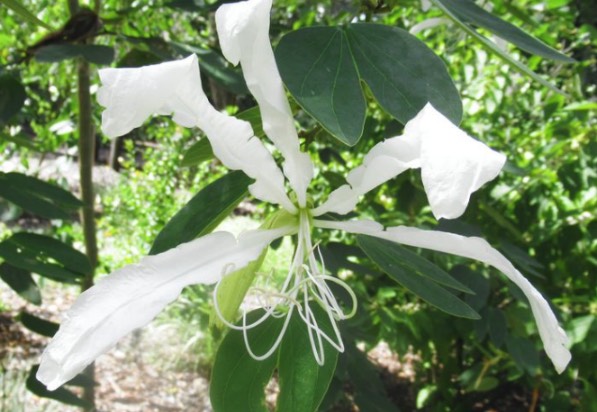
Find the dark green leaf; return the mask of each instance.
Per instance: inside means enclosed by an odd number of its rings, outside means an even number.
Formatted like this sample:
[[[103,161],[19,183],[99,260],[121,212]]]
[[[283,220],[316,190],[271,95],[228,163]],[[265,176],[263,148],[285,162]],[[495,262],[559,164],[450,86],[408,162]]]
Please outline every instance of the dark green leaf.
[[[219,347],[216,355],[210,385],[210,399],[215,412],[245,411],[250,412],[268,412],[265,403],[265,388],[271,377],[275,367],[277,358],[275,353],[263,361],[255,361],[246,350],[242,331],[231,330],[224,338]],[[271,348],[282,327],[283,319],[270,317],[257,327],[248,331],[248,339],[255,354],[263,354]],[[257,310],[247,314],[247,323],[252,323],[264,314],[264,310]]]
[[[85,275],[81,270],[88,270],[90,266],[88,262],[74,268],[72,267],[77,262],[81,263],[80,253],[66,245],[54,239],[40,235],[28,234],[23,233],[15,235],[5,240],[0,243],[0,256],[10,264],[16,267],[59,281],[69,283],[78,283],[78,279]],[[39,237],[36,240],[32,237]]]
[[[13,235],[10,240],[17,243],[20,247],[34,251],[40,256],[50,258],[61,264],[66,268],[74,272],[85,274],[91,274],[93,269],[86,255],[70,246],[54,238],[38,234],[21,232]]]
[[[213,230],[238,204],[247,194],[247,188],[252,180],[239,170],[227,174],[204,188],[196,195],[169,221],[156,238],[149,253],[156,254],[163,252],[180,244],[194,239]]]
[[[576,61],[554,49],[537,39],[529,35],[517,27],[499,18],[480,7],[470,0],[436,0],[441,3],[462,21],[466,23],[485,28],[505,40],[532,54],[538,55],[546,58],[569,63]]]
[[[315,412],[325,396],[335,371],[338,357],[338,352],[328,342],[324,341],[324,366],[319,366],[313,355],[307,328],[301,317],[294,313],[291,319],[279,350],[278,365],[278,371],[280,390],[277,403],[277,410],[281,412]],[[315,320],[321,329],[330,337],[334,338],[334,332],[325,311],[315,304],[312,305]]]
[[[508,336],[508,328],[506,316],[502,310],[494,308],[490,308],[488,318],[483,321],[487,321],[489,326],[489,332],[490,338],[494,345],[499,348],[505,343]]]
[[[190,147],[185,153],[183,158],[181,162],[181,167],[186,167],[195,166],[203,162],[213,158],[214,154],[211,146],[208,139],[202,138],[197,142]]]
[[[40,290],[32,277],[30,272],[13,266],[5,262],[0,265],[0,277],[3,281],[23,298],[28,301],[36,305],[40,305],[42,300]]]
[[[56,400],[62,403],[89,409],[93,406],[87,401],[78,397],[72,392],[62,387],[52,391],[47,390],[43,384],[37,380],[35,376],[40,365],[34,365],[30,371],[26,383],[27,389],[36,395],[42,397]]]
[[[26,96],[25,89],[17,79],[8,74],[0,74],[0,124],[8,120],[19,112],[24,104]]]
[[[357,238],[359,245],[369,257],[373,261],[387,274],[406,288],[417,295],[430,304],[447,313],[456,316],[473,319],[479,319],[479,315],[469,306],[453,294],[436,283],[434,278],[430,277],[427,271],[424,276],[421,271],[421,267],[411,261],[404,261],[403,256],[400,252],[396,253],[396,243],[368,236],[359,235]]]
[[[312,27],[291,32],[283,37],[276,51],[276,58],[283,80],[298,103],[332,134],[346,144],[353,145],[359,140],[363,131],[366,108],[361,82],[366,83],[382,107],[403,123],[413,118],[428,101],[457,125],[461,121],[462,109],[460,98],[443,62],[421,41],[401,29],[377,24],[351,24],[345,27]]]
[[[84,44],[56,44],[41,47],[35,51],[35,58],[41,62],[60,62],[67,59],[82,57],[89,62],[101,65],[109,65],[114,59],[115,55],[114,48],[102,45]]]
[[[4,173],[0,172],[0,196],[26,210],[43,217],[51,219],[70,219],[69,212],[81,206],[81,202],[69,192],[57,186],[29,176],[19,173]]]
[[[51,26],[39,19],[32,13],[23,6],[22,3],[17,0],[0,0],[0,4],[1,3],[5,5],[16,13],[22,18],[26,21],[34,25],[40,26],[45,28],[49,30],[53,30]]]
[[[347,361],[347,375],[351,382],[354,389],[354,400],[361,411],[374,412],[396,412],[398,409],[388,396],[384,389],[384,383],[380,377],[378,369],[368,360],[366,355],[355,347],[354,344],[347,344],[345,357]]]
[[[471,306],[474,310],[478,311],[486,306],[490,291],[490,282],[482,273],[478,273],[463,265],[458,265],[453,268],[450,273],[454,277],[471,289],[475,293],[464,296],[464,299],[467,304]]]
[[[24,326],[28,329],[32,331],[41,335],[49,337],[53,337],[58,330],[59,326],[58,324],[38,317],[23,311],[19,314],[19,319]]]
[[[513,336],[509,336],[506,341],[508,351],[519,368],[526,371],[531,375],[535,375],[537,373],[539,366],[539,355],[533,344],[530,340],[523,338]]]

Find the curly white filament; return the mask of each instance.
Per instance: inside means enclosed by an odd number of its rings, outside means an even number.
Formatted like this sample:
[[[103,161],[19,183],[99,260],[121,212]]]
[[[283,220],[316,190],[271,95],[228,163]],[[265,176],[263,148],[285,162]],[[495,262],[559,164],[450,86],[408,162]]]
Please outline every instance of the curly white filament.
[[[295,310],[306,325],[312,351],[316,361],[320,366],[325,363],[324,340],[339,352],[344,352],[344,346],[337,323],[339,321],[348,319],[356,314],[357,306],[356,296],[350,287],[341,279],[327,275],[322,255],[318,245],[313,245],[311,238],[311,228],[309,212],[303,209],[300,214],[297,244],[290,268],[282,285],[277,292],[264,288],[252,288],[251,292],[257,295],[264,312],[259,318],[249,323],[247,317],[247,311],[243,308],[240,324],[234,324],[223,317],[218,301],[219,281],[213,291],[214,306],[216,313],[222,322],[231,329],[241,331],[249,355],[256,360],[264,360],[273,354],[279,347]],[[248,331],[262,324],[270,317],[285,318],[281,328],[271,347],[264,354],[256,354],[251,345]],[[311,307],[314,301],[326,312],[333,333],[328,333],[320,326]],[[351,304],[348,311],[342,308],[330,288],[329,283],[335,284],[344,290],[350,296]]]

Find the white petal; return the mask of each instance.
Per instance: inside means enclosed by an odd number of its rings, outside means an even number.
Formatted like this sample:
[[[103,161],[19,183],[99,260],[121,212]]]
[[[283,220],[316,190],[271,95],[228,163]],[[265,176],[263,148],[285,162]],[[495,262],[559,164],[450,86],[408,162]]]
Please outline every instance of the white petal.
[[[407,123],[404,134],[412,138],[421,140],[421,151],[420,155],[422,180],[433,212],[436,218],[456,218],[464,213],[471,194],[487,182],[494,179],[498,175],[506,160],[504,155],[494,151],[484,144],[472,138],[452,123],[428,103],[416,117]]]
[[[59,330],[43,353],[37,377],[50,390],[54,390],[72,378],[98,357],[115,345],[117,341],[133,330],[143,326],[152,320],[165,306],[176,298],[184,287],[193,284],[210,284],[220,279],[222,275],[243,267],[256,258],[271,241],[290,232],[289,227],[273,230],[255,230],[241,235],[238,240],[228,232],[215,232],[158,255],[145,257],[137,264],[127,266],[102,279],[94,286],[81,294],[65,316]]]
[[[528,299],[538,327],[539,332],[547,354],[552,361],[559,374],[566,368],[572,356],[567,348],[568,339],[565,332],[558,324],[557,320],[548,303],[543,297],[521,273],[498,251],[489,245],[484,239],[477,237],[467,237],[451,233],[427,230],[401,226],[388,228],[384,231],[380,226],[367,221],[332,222],[316,220],[314,224],[318,227],[343,230],[353,233],[373,236],[411,246],[429,249],[477,260],[481,261],[498,269],[520,288]]]
[[[97,101],[106,108],[102,115],[102,130],[108,137],[116,137],[127,133],[139,126],[150,116],[154,114],[173,114],[176,122],[186,127],[193,127],[196,123],[196,119],[198,115],[195,103],[195,94],[202,93],[197,66],[197,59],[194,54],[185,59],[137,68],[110,68],[98,70],[102,85],[97,92]]]
[[[192,55],[182,60],[138,68],[128,69],[100,69],[100,77],[103,83],[98,92],[98,102],[106,107],[102,119],[102,127],[105,134],[112,137],[124,134],[139,126],[152,114],[174,114],[174,121],[186,127],[200,127],[206,134],[217,158],[230,169],[241,170],[257,181],[248,188],[253,196],[265,201],[279,204],[291,212],[295,212],[295,207],[286,194],[284,187],[284,176],[271,155],[259,139],[255,138],[253,131],[249,123],[232,117],[218,111],[210,104],[202,88],[201,79],[196,56]]]
[[[298,202],[303,207],[306,203],[306,189],[313,176],[313,165],[308,155],[300,151],[298,136],[294,126],[294,122],[277,67],[269,38],[271,0],[250,0],[242,2],[222,5],[216,12],[216,22],[221,48],[226,58],[233,64],[240,62],[247,85],[260,107],[264,131],[285,158],[284,171],[293,189],[297,194]]]
[[[349,184],[338,189],[341,193],[332,192],[328,200],[314,211],[315,216],[328,212],[345,214],[354,209],[360,197],[365,193],[410,168],[421,168],[422,180],[433,212],[436,218],[456,218],[463,213],[468,203],[471,193],[477,190],[485,183],[496,177],[505,162],[505,157],[469,136],[452,123],[428,103],[417,115],[406,124],[404,134],[378,143],[366,156],[362,165],[351,171],[347,178]]]

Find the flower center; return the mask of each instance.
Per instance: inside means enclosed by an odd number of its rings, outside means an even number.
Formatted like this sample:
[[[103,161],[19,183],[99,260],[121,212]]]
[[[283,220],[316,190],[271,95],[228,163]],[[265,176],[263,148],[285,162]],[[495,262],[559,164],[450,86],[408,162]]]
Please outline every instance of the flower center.
[[[268,289],[254,287],[250,291],[257,295],[265,312],[261,317],[251,323],[247,323],[247,311],[243,309],[241,325],[233,324],[224,319],[219,309],[217,299],[217,284],[214,290],[214,306],[219,317],[227,326],[233,329],[242,331],[247,350],[251,357],[257,360],[264,360],[273,354],[279,346],[288,327],[291,317],[295,311],[306,324],[313,355],[319,365],[323,365],[325,361],[324,340],[341,353],[344,348],[337,322],[352,317],[356,312],[357,303],[355,294],[347,284],[340,279],[326,274],[324,262],[318,246],[312,243],[311,234],[311,216],[308,209],[300,209],[299,214],[299,223],[296,247],[294,255],[286,276],[280,288],[274,291]],[[283,325],[272,347],[265,354],[257,354],[252,350],[249,340],[248,331],[260,325],[272,316],[278,318],[284,318]],[[334,283],[346,291],[351,298],[351,307],[347,313],[340,305],[330,288],[329,283]],[[312,308],[313,303],[319,305],[325,312],[333,333],[326,333],[320,325]]]

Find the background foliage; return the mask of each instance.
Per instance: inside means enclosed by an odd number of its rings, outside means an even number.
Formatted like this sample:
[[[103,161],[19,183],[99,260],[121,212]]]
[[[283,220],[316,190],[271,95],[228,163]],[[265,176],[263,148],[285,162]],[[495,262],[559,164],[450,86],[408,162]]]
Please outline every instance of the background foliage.
[[[345,324],[343,333],[349,349],[339,358],[335,376],[321,409],[354,401],[362,410],[470,410],[481,402],[496,405],[513,393],[521,393],[533,410],[557,411],[576,410],[589,411],[597,409],[597,335],[596,232],[597,193],[596,78],[597,15],[591,0],[556,0],[488,1],[476,3],[577,60],[573,65],[545,59],[495,39],[488,29],[475,29],[479,34],[496,41],[502,52],[523,63],[563,93],[558,93],[525,75],[451,23],[437,7],[423,8],[420,1],[324,1],[319,3],[276,0],[271,35],[275,45],[289,31],[318,25],[337,26],[358,20],[411,30],[445,62],[463,102],[463,128],[509,157],[501,177],[474,195],[465,216],[453,222],[433,220],[417,172],[406,173],[371,194],[360,205],[361,211],[391,224],[406,224],[482,235],[506,254],[557,308],[562,324],[571,337],[572,365],[558,376],[542,353],[530,311],[520,292],[487,268],[466,261],[428,253],[423,253],[477,293],[462,298],[483,317],[478,321],[449,317],[382,275],[357,246],[344,246],[330,238],[322,250],[329,269],[346,274],[361,303],[358,316]],[[0,35],[0,142],[5,172],[16,170],[34,176],[42,159],[76,159],[77,134],[73,126],[77,116],[75,68],[68,56],[86,55],[94,64],[92,85],[98,84],[95,68],[107,66],[127,67],[155,63],[197,52],[211,100],[220,108],[239,113],[254,105],[238,70],[225,64],[218,49],[212,21],[216,3],[188,0],[134,2],[107,0],[101,4],[102,26],[92,40],[105,50],[71,42],[40,57],[30,48],[49,32],[6,7],[0,8],[2,27]],[[96,204],[101,255],[99,273],[106,273],[147,253],[161,228],[195,193],[224,174],[197,131],[179,128],[164,117],[155,118],[114,144],[97,133],[96,163],[119,169],[118,182],[99,192]],[[71,266],[75,256],[71,246],[80,247],[83,237],[72,210],[78,204],[58,191],[41,199],[65,208],[66,216],[47,215],[35,207],[40,200],[15,199],[7,173],[0,175],[2,217],[0,253],[2,279],[32,303],[43,303],[35,281],[38,276],[78,276]],[[355,147],[344,146],[313,120],[299,95],[294,102],[305,148],[325,164],[314,183],[323,195],[343,183],[343,176],[376,142],[399,133],[401,126],[372,97],[376,92],[365,88],[366,108],[363,138],[346,137]],[[372,349],[381,339],[399,354],[414,353],[419,359],[414,380],[398,402],[387,395],[378,372],[358,348]],[[61,240],[62,258],[44,253],[35,255],[36,267],[17,266],[8,253],[12,233],[33,232]],[[188,319],[208,328],[208,302],[204,289],[194,287],[170,313],[173,320]],[[25,7],[57,31],[65,21],[67,2],[23,1]],[[257,217],[265,211],[245,202],[236,212]],[[14,271],[26,271],[25,286],[13,286]],[[49,179],[69,191],[68,179],[54,174]],[[93,121],[98,126],[102,110],[94,104]],[[214,357],[206,343],[200,356]],[[32,235],[21,234],[20,245]]]

